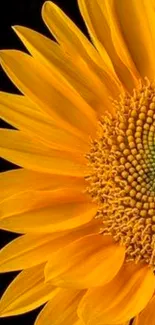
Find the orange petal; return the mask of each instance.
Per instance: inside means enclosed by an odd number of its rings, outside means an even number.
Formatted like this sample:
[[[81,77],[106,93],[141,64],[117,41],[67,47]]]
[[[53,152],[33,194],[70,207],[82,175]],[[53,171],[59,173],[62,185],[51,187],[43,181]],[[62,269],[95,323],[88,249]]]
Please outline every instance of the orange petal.
[[[79,102],[79,107],[84,110],[85,113],[91,113],[91,107],[95,109],[97,105],[103,105],[103,100],[106,100],[103,95],[103,89],[104,85],[99,87],[99,82],[101,86],[101,82],[98,78],[97,87],[94,86],[94,81],[93,77],[87,76],[89,70],[88,65],[81,65],[81,68],[77,63],[77,57],[74,61],[74,54],[79,56],[82,55],[81,46],[84,50],[82,43],[82,39],[85,44],[85,53],[84,58],[91,62],[90,58],[86,51],[90,49],[94,55],[94,60],[97,65],[96,70],[96,75],[98,70],[103,74],[101,67],[103,63],[99,55],[96,50],[87,39],[80,31],[75,25],[75,28],[81,36],[81,42],[76,53],[72,43],[72,48],[74,53],[73,57],[67,55],[68,51],[64,51],[60,45],[50,39],[49,39],[35,31],[29,29],[22,26],[15,26],[13,28],[34,58],[35,58],[44,64],[47,68],[51,70],[54,75],[64,83],[68,82],[67,83],[70,88],[76,90],[76,93],[81,95],[82,99],[83,97],[90,106],[89,108],[87,105],[83,106],[83,101]],[[116,83],[112,80],[110,83],[110,76],[109,79],[111,92],[114,88],[116,92]],[[51,12],[52,19],[49,21],[53,22],[54,15]],[[44,5],[46,9],[46,7],[52,5],[47,3]],[[71,39],[71,42],[73,43],[75,34]],[[66,20],[66,27],[68,26],[67,21],[68,17]],[[104,81],[107,82],[108,80],[108,76]],[[76,105],[78,104],[77,97],[76,99]],[[56,7],[53,3],[54,9]],[[58,11],[62,11],[59,8]],[[64,32],[64,37],[66,36]]]
[[[116,275],[122,264],[124,259],[124,248],[115,244],[110,236],[104,236],[97,234],[99,235],[92,235],[86,236],[67,246],[51,256],[51,260],[47,264],[45,270],[45,274],[46,280],[51,282],[53,284],[59,286],[67,287],[84,288],[94,287],[103,285],[112,279]]]
[[[21,192],[34,190],[45,190],[49,189],[50,190],[62,188],[66,187],[74,187],[79,188],[83,185],[84,187],[85,182],[84,178],[76,178],[59,175],[54,175],[36,172],[24,169],[16,169],[18,170],[13,170],[1,173],[0,174],[0,188],[4,189],[0,192],[0,201],[4,201],[2,200],[7,199],[10,197],[15,194],[17,195]]]
[[[3,295],[0,301],[0,316],[4,317],[9,316],[25,313],[36,308],[40,306],[52,298],[57,292],[57,288],[53,287],[49,284],[45,283],[43,269],[44,271],[44,265],[39,265],[41,266],[34,267],[27,270],[22,271],[12,282],[7,289]]]
[[[84,325],[84,323],[79,319],[72,325]]]
[[[101,114],[105,111],[105,107],[112,111],[112,106],[109,100],[108,101],[108,96],[112,94],[111,90],[115,88],[114,92],[118,91],[118,83],[115,79],[114,73],[109,73],[109,70],[95,49],[84,35],[62,10],[51,1],[46,1],[43,6],[42,12],[43,18],[47,26],[52,33],[55,37],[60,45],[65,51],[65,53],[69,53],[71,60],[76,62],[79,74],[84,72],[86,80],[94,86],[96,94],[100,100],[98,103],[92,102],[92,107]],[[104,103],[104,108],[102,104],[102,103]],[[110,93],[107,92],[110,91]]]
[[[105,25],[105,19],[98,4],[96,0],[91,0],[91,2],[88,0],[78,0],[78,3],[81,14],[88,29],[88,31],[92,40],[100,55],[103,61],[103,62],[109,71],[116,79],[114,67],[111,61],[111,57],[108,54],[104,46],[104,40],[105,42],[104,34],[104,30],[106,30]],[[102,31],[100,27],[100,26],[102,25]]]
[[[78,305],[84,293],[84,291],[79,291],[63,289],[59,289],[59,290],[55,296],[48,302],[39,315],[34,325],[44,325],[42,324],[51,325],[76,325],[77,320],[78,322],[77,309]]]
[[[72,195],[68,195],[68,199],[64,202],[64,201],[60,199],[59,194],[51,206],[45,207],[40,208],[26,212],[5,217],[0,220],[0,228],[3,229],[8,230],[19,233],[37,233],[48,232],[46,233],[61,231],[69,229],[72,229],[85,224],[92,220],[95,216],[97,207],[93,204],[85,200],[77,201],[77,198],[73,197],[74,193],[70,194]]]
[[[88,1],[90,0],[78,0],[79,7],[91,37],[103,60],[107,64],[110,69],[115,71],[118,77],[124,86],[129,90],[133,89],[134,85],[133,78],[128,68],[132,66],[132,70],[135,71],[135,67],[133,68],[134,65],[128,57],[128,63],[130,60],[130,64],[127,68],[124,61],[120,59],[115,48],[113,43],[112,34],[110,28],[110,18],[107,11],[106,5],[106,1],[94,0]],[[124,46],[121,50],[124,51]]]
[[[105,0],[108,8],[108,13],[107,17],[111,32],[114,46],[120,58],[124,62],[128,65],[126,53],[127,48],[135,65],[141,76],[142,77],[147,76],[149,79],[154,80],[155,67],[154,58],[154,49],[155,51],[153,34],[151,30],[150,25],[154,25],[152,20],[152,24],[150,24],[151,20],[150,14],[148,17],[148,12],[147,8],[153,9],[152,5],[154,1],[129,0],[131,1],[118,0]],[[103,6],[102,0],[98,0],[101,4]]]
[[[90,289],[83,298],[79,306],[78,315],[83,320],[86,325],[103,324],[101,325],[112,324],[117,324],[122,323],[131,319],[137,315],[147,304],[151,298],[153,294],[155,287],[155,279],[152,271],[147,265],[130,263],[125,263],[122,267],[119,272],[114,279],[103,287],[94,289]]]
[[[143,311],[137,316],[134,324],[137,325],[154,325],[155,321],[155,295],[150,301]]]
[[[87,139],[89,134],[94,135],[96,128],[95,112],[89,115],[89,108],[86,102],[81,103],[77,105],[80,96],[76,95],[76,100],[72,98],[74,94],[71,96],[69,89],[64,85],[66,84],[52,74],[51,70],[47,68],[37,60],[23,52],[12,50],[4,50],[0,52],[1,62],[2,66],[9,77],[13,81],[20,91],[37,104],[42,111],[48,113],[52,119],[54,119],[55,123],[61,127],[66,129],[81,137],[85,135]],[[83,111],[81,108],[82,105]]]
[[[75,153],[60,150],[52,149],[48,147],[28,136],[20,131],[11,130],[5,129],[0,129],[0,153],[1,157],[14,163],[22,167],[39,172],[55,174],[73,176],[84,176],[89,169],[87,166],[86,160],[83,155],[77,152]]]
[[[48,207],[52,207],[52,206],[60,203],[63,204],[71,202],[75,202],[79,203],[80,202],[91,203],[91,199],[88,195],[84,194],[85,186],[81,182],[81,186],[76,182],[73,186],[67,187],[63,186],[60,188],[45,190],[38,191],[34,190],[23,191],[13,195],[8,198],[4,200],[0,203],[0,219],[12,216],[31,211],[42,209]]]
[[[84,138],[83,140],[77,137],[68,131],[55,125],[54,121],[52,120],[40,111],[36,109],[34,105],[25,97],[20,95],[15,95],[3,92],[0,92],[0,108],[1,116],[4,120],[18,129],[33,137],[34,139],[39,140],[44,144],[56,149],[60,149],[72,151],[76,151],[85,153],[89,147]]]
[[[79,227],[74,230],[70,231],[64,231],[56,233],[44,234],[27,234],[19,237],[14,240],[1,249],[0,254],[0,272],[16,271],[29,268],[42,263],[50,259],[53,253],[80,238],[89,234],[98,233],[100,229],[100,225],[97,220],[94,220],[89,223],[83,226]]]
[[[62,46],[62,47],[66,49],[66,52],[72,54],[72,56],[76,55],[76,57],[82,56],[86,60],[89,62],[91,57],[95,63],[99,65],[101,64],[101,60],[99,55],[98,54],[98,53],[86,37],[81,31],[74,23],[57,5],[50,1],[46,1],[43,6],[42,11],[42,16],[45,23],[51,32],[57,40]]]
[[[105,4],[103,4],[101,0],[98,0],[103,11],[105,10],[105,5],[107,9],[107,17],[111,32],[112,40],[116,50],[121,60],[126,66],[127,68],[130,72],[133,78],[133,81],[135,78],[135,83],[139,75],[129,50],[128,47],[123,38],[124,33],[121,31],[120,22],[120,21],[117,15],[117,10],[116,8],[117,4],[115,0],[111,0],[109,1],[105,0]],[[121,0],[119,0],[120,4],[121,7]],[[119,3],[118,6],[119,8]]]
[[[15,26],[13,28],[34,58],[42,62],[44,66],[46,66],[55,77],[57,81],[52,84],[56,87],[58,83],[58,90],[62,91],[63,96],[64,94],[64,89],[62,88],[65,86],[68,93],[67,95],[75,106],[77,106],[82,112],[85,115],[90,119],[94,119],[95,123],[95,113],[91,106],[87,105],[79,95],[74,85],[76,84],[73,77],[73,82],[70,82],[68,75],[70,76],[70,72],[74,73],[70,66],[68,67],[69,60],[68,56],[64,53],[58,44],[54,42],[40,34],[30,29],[26,28],[22,26]],[[94,51],[97,57],[97,53],[90,43],[87,41]],[[72,62],[70,59],[70,65],[73,66]],[[65,70],[65,66],[67,69],[67,76]],[[80,74],[80,71],[77,71],[77,74]],[[61,68],[63,63],[63,69]],[[75,72],[74,74],[76,79]],[[62,86],[63,83],[63,87]]]

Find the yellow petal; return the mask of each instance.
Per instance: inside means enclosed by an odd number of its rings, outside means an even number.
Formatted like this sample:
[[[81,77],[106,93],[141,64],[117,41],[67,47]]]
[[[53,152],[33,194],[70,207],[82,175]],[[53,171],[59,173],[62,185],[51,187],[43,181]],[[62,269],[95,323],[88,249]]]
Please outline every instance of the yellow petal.
[[[109,70],[101,59],[97,52],[86,38],[82,33],[70,19],[64,14],[62,10],[53,3],[49,1],[44,3],[42,12],[43,18],[47,26],[55,37],[65,52],[69,53],[73,62],[74,59],[80,73],[80,70],[85,72],[85,77],[89,80],[93,82],[96,93],[101,100],[104,105],[104,109],[101,103],[92,103],[92,106],[101,114],[107,109],[113,111],[112,106],[108,98],[110,94],[114,91],[118,91],[118,82],[115,77],[114,73],[109,73]],[[108,95],[108,89],[110,93]]]
[[[59,290],[55,296],[48,302],[39,315],[34,325],[44,325],[42,324],[51,325],[74,325],[78,321],[77,310],[78,305],[84,293],[84,291],[79,291],[63,289],[59,289]]]
[[[4,50],[0,52],[1,62],[2,66],[9,77],[15,84],[19,89],[19,90],[27,96],[39,106],[41,110],[48,113],[55,121],[59,125],[74,132],[74,134],[78,134],[82,136],[82,134],[88,135],[89,134],[93,135],[95,131],[96,126],[96,122],[95,115],[89,115],[88,108],[86,102],[83,103],[83,112],[81,106],[82,104],[76,105],[76,103],[79,104],[77,95],[73,105],[72,97],[69,90],[66,87],[64,82],[55,77],[52,73],[50,69],[48,69],[41,63],[30,56],[22,52],[13,50]]]
[[[116,1],[115,0],[105,1],[105,4],[103,4],[101,0],[98,0],[99,3],[104,13],[105,8],[103,7],[106,6],[107,10],[108,17],[109,21],[110,31],[111,29],[112,40],[115,46],[117,52],[121,60],[126,66],[130,72],[134,80],[135,79],[139,77],[139,76],[135,66],[134,61],[133,61],[129,50],[128,47],[123,38],[123,34],[120,27],[120,22],[117,16],[117,14],[115,10]],[[119,0],[120,4],[121,6],[121,0]]]
[[[45,283],[43,269],[44,271],[44,264],[39,266],[35,267],[23,271],[14,279],[5,292],[0,301],[0,316],[4,317],[9,316],[25,313],[38,307],[42,305],[53,297],[57,294],[57,288],[53,287],[49,284]]]
[[[155,319],[155,295],[150,301],[143,311],[137,316],[135,321],[135,325],[154,325]]]
[[[29,135],[41,141],[47,145],[53,148],[74,151],[84,152],[88,151],[88,145],[83,138],[83,140],[79,138],[65,130],[55,125],[53,121],[49,119],[49,117],[33,107],[27,99],[23,96],[15,95],[7,93],[0,92],[0,109],[1,117],[7,122],[20,130],[25,132]]]
[[[61,175],[76,176],[78,177],[86,175],[88,168],[85,164],[86,160],[85,161],[84,156],[77,152],[75,154],[70,152],[65,152],[54,149],[51,149],[36,141],[22,132],[13,130],[0,129],[0,156],[5,159],[10,161],[22,167],[39,172],[55,174]]]
[[[21,192],[33,190],[49,190],[63,188],[67,186],[73,188],[71,187],[81,188],[81,186],[85,187],[85,182],[84,178],[78,178],[70,177],[59,175],[54,175],[42,173],[31,171],[24,169],[18,169],[16,170],[12,170],[1,173],[0,174],[0,187],[3,191],[0,191],[0,201],[4,201],[2,200],[7,199],[13,195],[18,195],[20,191]]]
[[[33,210],[10,216],[5,217],[0,220],[0,228],[3,229],[8,230],[19,233],[34,233],[32,232],[38,233],[45,232],[49,233],[53,232],[66,230],[75,228],[79,226],[87,223],[95,217],[97,207],[93,204],[89,203],[83,199],[78,202],[77,198],[68,195],[68,199],[65,202],[57,197],[57,201],[55,198],[55,202],[49,206],[40,208]]]
[[[80,202],[91,203],[91,199],[89,195],[83,193],[85,190],[85,186],[83,182],[72,183],[67,186],[63,185],[59,188],[54,189],[50,190],[43,190],[39,191],[33,190],[23,191],[13,195],[8,198],[4,200],[0,203],[0,219],[8,217],[26,212],[36,210],[47,207],[51,207],[53,205],[61,203]]]
[[[125,60],[125,48],[123,44],[125,43],[128,50],[137,69],[142,77],[147,76],[149,79],[154,80],[155,67],[154,58],[155,43],[153,41],[153,35],[151,32],[147,15],[146,5],[151,8],[151,1],[131,0],[132,1],[116,0],[105,0],[108,7],[108,15],[109,23],[115,48],[118,54],[122,61]],[[101,3],[103,1],[97,0]]]
[[[51,282],[52,284],[65,287],[84,288],[94,287],[103,285],[112,279],[116,275],[122,264],[124,259],[124,248],[115,244],[111,238],[112,237],[99,235],[93,235],[87,236],[69,245],[55,253],[47,264],[45,268],[45,274],[46,280]]]
[[[134,65],[128,54],[128,61],[130,61],[130,65],[127,67],[124,61],[120,59],[113,44],[113,41],[109,24],[109,19],[107,9],[105,5],[105,1],[95,0],[78,0],[79,7],[82,15],[86,24],[91,37],[95,45],[104,61],[106,61],[109,67],[113,66],[116,73],[118,77],[123,84],[127,90],[132,90],[135,85],[134,79],[137,74]],[[110,57],[110,63],[107,58],[107,54]],[[131,74],[133,70],[133,77]],[[122,47],[122,52],[124,49]],[[131,72],[129,70],[130,67]]]
[[[152,39],[153,47],[155,47],[155,4],[154,0],[146,1],[148,0],[143,0],[145,11],[146,15],[148,19],[147,20],[150,32]]]
[[[87,66],[81,67],[78,66],[77,61],[68,56],[57,43],[49,39],[35,31],[21,26],[15,26],[13,28],[34,58],[41,61],[59,80],[69,86],[69,88],[76,90],[76,94],[80,94],[86,101],[90,106],[96,110],[96,106],[101,106],[105,99],[103,95],[103,89],[104,85],[99,87],[100,80],[97,80],[97,87],[95,87],[94,82],[94,77],[93,79],[87,76]],[[76,100],[75,104],[84,109],[84,113],[91,113],[91,108],[82,104],[84,103],[80,100],[79,105],[76,96],[75,99]],[[88,47],[86,49],[90,46],[97,58],[96,63],[102,62],[97,52],[86,38],[86,43],[88,43]],[[110,89],[117,91],[113,81],[110,85]],[[103,72],[101,68],[97,67],[96,70],[101,70],[100,73]],[[80,48],[76,55],[81,54]],[[102,88],[102,92],[98,90]],[[105,78],[106,83],[108,78]],[[73,94],[70,95],[73,97]],[[61,89],[61,87],[58,88]]]
[[[79,317],[83,320],[86,325],[103,324],[101,325],[112,324],[117,324],[122,323],[136,316],[147,304],[151,298],[153,294],[155,286],[155,279],[152,271],[147,265],[130,263],[128,262],[123,265],[119,272],[113,280],[102,288],[92,289],[88,290],[88,291],[80,303],[78,313]]]
[[[105,23],[104,20],[104,16],[103,16],[99,7],[97,3],[97,1],[92,0],[91,2],[88,0],[78,0],[78,3],[81,14],[88,29],[91,38],[94,44],[98,50],[101,56],[103,61],[110,72],[114,74],[114,75],[116,79],[114,68],[110,58],[105,48],[102,44],[103,38],[103,27]],[[102,31],[100,27],[100,26],[102,25]],[[97,19],[95,17],[96,15]]]
[[[82,99],[79,95],[79,92],[85,99],[85,93],[88,92],[88,100],[90,105],[92,101],[97,101],[98,94],[98,90],[91,81],[91,80],[85,77],[84,71],[78,70],[78,64],[77,67],[55,41],[54,42],[40,34],[30,29],[20,26],[15,26],[13,28],[34,58],[38,60],[44,64],[50,71],[55,77],[57,82],[54,82],[54,86],[56,86],[59,80],[60,84],[58,85],[58,89],[64,93],[64,89],[62,88],[62,84],[66,85],[68,94],[67,95],[73,102],[74,105],[81,109],[84,115],[87,114],[88,118],[95,119],[95,115],[91,106],[88,106]],[[87,41],[90,46],[96,55],[97,57],[97,52],[93,48],[91,44]],[[82,84],[84,88],[82,92]],[[89,97],[93,99],[89,101]]]
[[[125,322],[124,324],[124,322],[120,324],[116,324],[119,325],[131,325],[131,322],[129,321]],[[107,325],[107,324],[106,323],[106,325]],[[112,324],[111,323],[111,325],[112,325]]]
[[[50,1],[46,1],[43,6],[42,11],[42,16],[45,23],[54,36],[57,40],[63,47],[63,48],[77,57],[81,56],[90,61],[89,57],[93,59],[96,64],[99,65],[102,63],[100,57],[95,49],[85,36],[80,30],[73,22],[57,5]]]
[[[84,323],[80,320],[79,319],[72,325],[84,325]]]
[[[56,233],[46,234],[27,234],[19,237],[14,240],[1,249],[0,254],[0,272],[16,271],[19,270],[26,269],[33,266],[40,264],[48,260],[52,254],[62,248],[76,240],[86,235],[94,233],[98,233],[100,229],[100,225],[96,219],[87,224],[72,230],[73,231],[64,231]]]
[[[121,323],[118,324],[114,324],[117,325],[134,325],[136,324],[131,324],[131,322],[129,321],[125,322],[124,324],[124,322],[120,324]],[[75,325],[85,325],[85,324],[81,319],[79,320],[80,324],[78,323]],[[104,324],[105,325],[114,325],[112,324],[106,324],[108,323]],[[99,325],[100,325],[100,324],[99,323]],[[101,323],[101,325],[102,325],[102,324]]]

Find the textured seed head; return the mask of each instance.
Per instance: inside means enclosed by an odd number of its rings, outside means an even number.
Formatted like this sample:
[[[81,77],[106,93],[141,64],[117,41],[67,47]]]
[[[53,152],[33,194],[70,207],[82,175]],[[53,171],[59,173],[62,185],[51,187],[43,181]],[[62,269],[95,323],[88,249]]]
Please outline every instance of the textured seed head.
[[[97,218],[101,218],[103,222],[102,235],[108,234],[112,235],[115,240],[126,247],[126,260],[142,261],[152,265],[155,270],[155,86],[146,80],[145,84],[140,83],[139,88],[133,92],[132,96],[124,94],[116,104],[117,109],[116,116],[106,114],[99,123],[98,135],[96,140],[92,142],[91,149],[87,156],[92,173],[87,177],[88,185],[88,191],[98,206]]]

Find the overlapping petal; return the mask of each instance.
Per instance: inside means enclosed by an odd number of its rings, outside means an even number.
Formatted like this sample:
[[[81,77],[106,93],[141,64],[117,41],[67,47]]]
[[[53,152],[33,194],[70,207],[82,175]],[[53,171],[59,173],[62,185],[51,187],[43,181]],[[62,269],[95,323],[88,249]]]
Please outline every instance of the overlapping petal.
[[[63,248],[51,256],[51,260],[47,264],[45,268],[45,279],[55,285],[64,287],[85,288],[101,286],[108,282],[116,275],[122,264],[124,259],[125,252],[124,247],[117,246],[112,239],[108,236],[105,237],[101,235],[97,234],[98,235],[90,235],[82,238],[78,240]]]
[[[0,228],[3,229],[8,230],[19,233],[40,233],[44,232],[51,233],[75,228],[79,226],[87,223],[93,219],[96,213],[97,206],[90,202],[85,199],[83,194],[79,193],[78,191],[74,191],[70,189],[66,194],[63,190],[54,191],[48,199],[48,206],[47,204],[45,195],[45,202],[43,202],[43,206],[37,206],[32,208],[32,203],[28,204],[31,208],[31,209],[27,211],[27,206],[24,207],[26,211],[21,212],[20,209],[22,210],[24,203],[19,204],[18,208],[18,199],[15,203],[14,210],[6,206],[4,210],[6,214],[4,213],[4,217],[2,216],[0,220]],[[29,195],[27,199],[30,199]],[[2,204],[4,206],[3,201]]]
[[[129,1],[119,0],[106,0],[103,4],[102,0],[97,0],[102,7],[106,4],[108,13],[107,18],[111,32],[112,36],[112,40],[117,53],[122,60],[125,60],[125,49],[127,49],[136,67],[139,72],[141,77],[147,76],[149,79],[154,80],[155,65],[154,61],[154,57],[155,43],[153,38],[153,34],[150,27],[151,23],[153,17],[155,18],[155,12],[153,16],[153,14],[152,5],[154,1],[149,1],[133,0]],[[150,18],[150,14],[152,10],[152,14]]]
[[[79,203],[83,203],[87,204],[91,203],[89,196],[83,193],[84,189],[83,185],[78,187],[75,183],[75,186],[71,187],[66,187],[64,186],[61,188],[51,190],[39,191],[30,190],[21,192],[13,195],[7,199],[3,200],[0,204],[0,219],[9,217],[30,211],[39,210],[39,209],[48,208],[60,203],[63,204],[74,202]],[[92,206],[93,208],[93,203]]]
[[[125,263],[120,270],[114,279],[109,283],[103,287],[98,288],[94,289],[89,289],[85,296],[83,298],[79,306],[78,313],[79,317],[83,320],[86,325],[93,325],[94,323],[99,325],[116,324],[127,321],[131,319],[144,309],[151,298],[153,294],[155,287],[155,280],[154,275],[152,271],[147,265],[131,263]]]
[[[58,125],[71,131],[75,134],[89,134],[94,135],[96,124],[95,111],[93,115],[92,109],[83,101],[81,104],[82,98],[74,93],[70,94],[71,90],[63,82],[57,78],[41,63],[25,53],[14,50],[6,50],[0,52],[1,62],[2,66],[9,77],[16,85],[22,93],[27,96],[39,106],[42,111],[47,112],[55,122]]]
[[[44,282],[44,264],[39,265],[41,266],[33,267],[23,271],[14,279],[5,292],[2,297],[0,301],[0,316],[6,317],[7,316],[22,314],[34,309],[42,305],[56,295],[56,294],[59,289],[53,287],[49,284]]]
[[[55,296],[48,302],[39,315],[35,323],[35,325],[40,325],[44,324],[49,325],[76,325],[79,321],[78,322],[77,309],[78,305],[84,293],[84,291],[80,291],[69,289],[71,290],[63,289],[59,289],[59,290]]]
[[[82,176],[77,178],[60,175],[54,175],[36,172],[30,170],[22,169],[18,169],[16,170],[12,170],[1,173],[0,174],[0,187],[3,191],[0,191],[0,200],[1,202],[6,199],[9,200],[11,196],[16,195],[17,195],[17,197],[20,192],[32,191],[51,190],[61,189],[65,187],[77,188],[85,188],[85,181]]]
[[[80,10],[86,24],[91,37],[94,44],[98,50],[102,58],[107,61],[107,53],[110,59],[109,65],[111,63],[118,77],[125,87],[126,89],[131,90],[134,86],[136,82],[137,71],[131,58],[129,53],[125,47],[122,47],[122,51],[125,51],[125,56],[127,60],[124,61],[123,58],[119,57],[115,48],[113,42],[110,25],[110,18],[109,18],[105,1],[93,0],[92,1],[86,0],[78,0]]]
[[[88,149],[88,144],[85,138],[82,139],[66,130],[57,126],[55,122],[52,120],[45,114],[44,114],[31,103],[28,99],[23,96],[15,95],[3,92],[0,92],[0,114],[3,119],[10,124],[31,136],[35,139],[40,141],[52,148],[73,151],[81,152],[85,153]]]
[[[155,296],[153,296],[153,297],[143,311],[136,317],[134,325],[154,325],[155,315]]]
[[[93,59],[99,67],[102,62],[96,50],[81,31],[74,23],[54,2],[50,1],[46,1],[43,6],[42,9],[42,16],[45,23],[58,42],[64,48],[69,52],[72,53],[73,56],[76,55],[76,57],[81,56],[90,61],[89,57]]]
[[[13,130],[1,129],[0,132],[0,153],[1,157],[27,169],[39,172],[55,174],[60,175],[64,175],[80,177],[86,175],[88,171],[88,167],[86,166],[84,156],[77,152],[75,153],[61,150],[51,149],[38,141],[36,141],[31,137],[22,132]]]
[[[89,108],[85,102],[85,112],[91,113],[91,107],[98,112],[98,107],[102,106],[103,101],[105,102],[106,100],[103,95],[103,90],[101,89],[105,86],[101,84],[101,80],[96,78],[96,86],[94,80],[94,76],[88,78],[87,75],[89,70],[87,66],[77,66],[77,60],[72,60],[72,59],[57,43],[34,31],[24,27],[20,26],[12,27],[35,59],[40,61],[55,75],[56,79],[67,85],[72,91],[70,95],[76,99],[76,104],[80,105],[81,108],[83,108],[83,101],[79,98],[79,94],[90,105]],[[87,41],[93,52],[96,57],[96,63],[99,63],[100,57],[91,44]],[[111,81],[110,87],[111,91],[116,89]],[[81,55],[80,49],[76,54]],[[96,70],[99,70],[99,66],[97,66]],[[100,73],[103,71],[101,69]],[[61,84],[59,88],[61,89]],[[69,97],[69,90],[68,95]],[[110,84],[110,78],[109,81]]]
[[[106,62],[102,60],[97,52],[89,42],[86,38],[76,26],[63,12],[60,8],[50,1],[46,1],[43,6],[42,14],[45,22],[47,26],[55,37],[60,45],[66,52],[70,54],[72,60],[76,60],[76,66],[85,73],[85,77],[93,82],[95,88],[99,98],[101,98],[105,108],[103,108],[99,105],[96,106],[94,102],[96,110],[100,112],[100,113],[104,113],[105,109],[112,111],[112,107],[108,98],[109,95],[113,95],[119,92],[120,88],[119,82],[113,70],[108,67]],[[106,54],[107,58],[108,63],[110,60]]]
[[[98,233],[100,229],[100,224],[97,220],[93,220],[87,224],[77,228],[70,231],[63,231],[55,233],[45,234],[27,234],[19,237],[11,242],[1,249],[0,254],[0,272],[16,271],[29,268],[42,263],[51,259],[52,254],[60,249],[64,249],[65,246],[70,244],[78,239],[90,234]]]

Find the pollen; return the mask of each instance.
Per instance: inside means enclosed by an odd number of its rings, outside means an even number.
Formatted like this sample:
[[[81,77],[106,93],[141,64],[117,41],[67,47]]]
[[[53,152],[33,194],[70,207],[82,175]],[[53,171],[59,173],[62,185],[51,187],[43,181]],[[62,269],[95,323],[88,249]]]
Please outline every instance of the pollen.
[[[106,235],[111,235],[115,241],[126,247],[126,261],[133,261],[137,262],[142,261],[150,265],[155,269],[155,86],[146,79],[144,83],[140,82],[136,90],[134,90],[132,95],[126,94],[121,95],[119,100],[112,103],[115,107],[116,114],[112,116],[108,113],[103,116],[99,122],[97,135],[95,140],[91,141],[91,147],[90,151],[86,156],[91,172],[87,177],[88,185],[87,190],[98,206],[98,211],[96,217],[101,219],[103,225],[101,230],[101,234]]]

